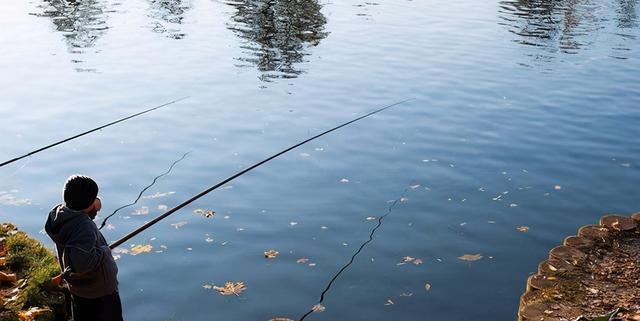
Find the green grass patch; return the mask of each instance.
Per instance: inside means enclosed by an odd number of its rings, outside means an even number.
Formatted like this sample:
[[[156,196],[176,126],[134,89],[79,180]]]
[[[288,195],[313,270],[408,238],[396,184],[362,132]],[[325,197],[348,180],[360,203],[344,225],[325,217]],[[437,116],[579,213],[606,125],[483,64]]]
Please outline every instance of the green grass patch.
[[[64,303],[64,294],[51,282],[51,278],[59,274],[60,270],[57,259],[50,250],[46,248],[38,241],[29,237],[26,233],[18,231],[10,224],[0,224],[0,238],[4,237],[7,251],[6,262],[4,269],[8,269],[17,275],[18,281],[15,285],[20,290],[14,294],[4,307],[0,309],[0,321],[14,320],[18,312],[26,310],[32,307],[49,307],[60,303],[60,299]],[[46,316],[37,320],[47,320]]]

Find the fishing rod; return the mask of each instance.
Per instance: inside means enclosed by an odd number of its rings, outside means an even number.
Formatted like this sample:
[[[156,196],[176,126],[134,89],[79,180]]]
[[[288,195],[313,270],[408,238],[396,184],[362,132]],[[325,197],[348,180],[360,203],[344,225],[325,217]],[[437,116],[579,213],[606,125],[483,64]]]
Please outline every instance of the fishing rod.
[[[298,147],[336,130],[385,110],[392,107],[405,103],[414,99],[410,98],[386,106],[378,109],[339,125],[323,132],[285,149],[241,171],[206,189],[194,196],[169,210],[150,221],[144,224],[135,230],[116,241],[109,246],[112,250],[135,236],[158,222],[214,190],[220,187],[267,162]]]
[[[157,176],[153,179],[152,183],[143,188],[139,193],[136,199],[131,203],[122,206],[113,211],[112,213],[104,218],[98,229],[99,231],[106,226],[108,219],[115,215],[118,211],[136,204],[140,199],[145,191],[154,186],[158,179],[168,174],[172,171],[176,164],[183,160],[190,152],[185,153],[178,159],[171,164],[167,171]]]
[[[134,114],[95,128],[70,137],[51,144],[40,148],[23,155],[14,158],[0,163],[0,167],[10,164],[14,162],[33,155],[40,152],[64,143],[88,134],[105,128],[127,120],[147,113],[161,108],[178,102],[188,98],[191,96],[186,96],[181,98],[156,106]]]

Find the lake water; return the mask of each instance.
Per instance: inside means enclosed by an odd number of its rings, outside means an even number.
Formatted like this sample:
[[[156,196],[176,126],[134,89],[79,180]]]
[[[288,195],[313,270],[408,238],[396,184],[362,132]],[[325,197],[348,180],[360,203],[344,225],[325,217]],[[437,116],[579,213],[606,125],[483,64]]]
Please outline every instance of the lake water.
[[[125,320],[267,320],[278,316],[298,320],[317,303],[328,282],[368,238],[379,217],[388,213],[374,237],[324,295],[324,311],[311,314],[305,320],[514,320],[526,279],[551,248],[582,225],[594,223],[604,213],[630,214],[640,210],[640,6],[636,0],[485,1],[435,0],[344,1],[80,0],[75,4],[34,0],[3,3],[0,15],[0,160],[10,159],[57,140],[186,95],[191,98],[0,168],[0,216],[52,246],[41,230],[48,210],[60,201],[63,181],[72,173],[84,173],[97,179],[104,205],[101,217],[128,203],[186,152],[192,152],[145,192],[140,202],[115,214],[104,234],[112,241],[216,182],[286,147],[363,113],[410,97],[415,99],[342,129],[277,158],[204,197],[131,240],[117,251]],[[247,289],[239,296],[222,296],[209,286],[244,281]],[[134,244],[151,245],[153,251],[133,256],[123,252]],[[217,212],[209,219],[193,212],[199,208]],[[276,259],[266,259],[263,253],[272,248],[280,253]],[[466,254],[483,256],[473,262],[458,259]],[[424,262],[401,264],[407,255]]]

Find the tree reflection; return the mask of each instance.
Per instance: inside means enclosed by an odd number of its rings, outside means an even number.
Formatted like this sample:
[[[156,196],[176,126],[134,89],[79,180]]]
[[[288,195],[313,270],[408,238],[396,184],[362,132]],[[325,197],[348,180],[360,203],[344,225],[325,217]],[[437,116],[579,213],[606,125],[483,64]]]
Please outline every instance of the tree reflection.
[[[93,47],[99,38],[103,36],[108,28],[106,21],[106,17],[104,5],[100,0],[84,0],[77,2],[69,2],[62,0],[52,0],[44,3],[41,7],[43,11],[36,15],[50,18],[55,26],[56,30],[62,33],[66,41],[69,52],[74,53],[82,54],[89,48]],[[79,71],[96,71],[92,69],[75,68]],[[81,62],[81,60],[71,60],[76,63]]]
[[[155,19],[152,29],[155,32],[165,34],[167,37],[175,39],[183,39],[186,35],[179,27],[183,22],[185,13],[191,8],[191,4],[189,1],[177,0],[150,0],[149,17]]]
[[[270,81],[276,78],[294,78],[304,72],[295,65],[304,62],[309,46],[316,46],[329,34],[323,31],[327,20],[320,11],[322,7],[316,0],[240,0],[227,3],[237,9],[228,28],[244,40],[242,48],[247,56],[236,59],[256,66],[262,73],[260,79],[264,81]]]
[[[499,16],[502,20],[500,24],[505,26],[509,31],[517,36],[513,41],[523,45],[537,47],[550,54],[558,52],[566,54],[574,54],[594,43],[596,39],[595,34],[609,28],[606,24],[611,18],[603,16],[610,12],[609,8],[601,6],[609,6],[609,4],[597,4],[589,0],[506,0],[500,2]],[[616,11],[619,24],[613,28],[628,28],[636,25],[637,19],[635,12],[635,0],[619,0],[614,4],[618,7]],[[625,36],[617,30],[611,31],[618,36]],[[542,54],[537,58],[551,56]]]
[[[93,47],[96,41],[103,36],[108,28],[104,11],[104,4],[97,0],[84,0],[77,2],[68,2],[61,0],[50,0],[42,7],[44,12],[38,15],[43,16],[50,17],[57,30],[63,33],[71,52],[78,53],[83,52],[83,49]]]

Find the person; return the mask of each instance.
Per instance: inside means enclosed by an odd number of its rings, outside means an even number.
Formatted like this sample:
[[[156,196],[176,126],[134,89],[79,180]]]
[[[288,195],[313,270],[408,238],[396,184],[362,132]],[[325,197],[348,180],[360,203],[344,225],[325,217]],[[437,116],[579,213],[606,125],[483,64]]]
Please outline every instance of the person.
[[[122,308],[118,288],[117,274],[118,269],[109,247],[93,220],[102,206],[98,193],[98,185],[94,180],[86,176],[78,175],[71,175],[64,184],[63,195],[64,203],[57,205],[50,211],[45,226],[45,231],[55,243],[62,274],[53,279],[54,283],[60,284],[63,279],[71,294],[71,308],[74,321],[123,321]]]

